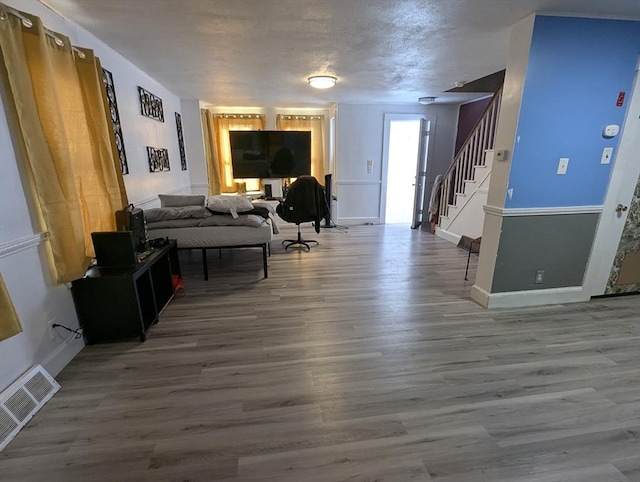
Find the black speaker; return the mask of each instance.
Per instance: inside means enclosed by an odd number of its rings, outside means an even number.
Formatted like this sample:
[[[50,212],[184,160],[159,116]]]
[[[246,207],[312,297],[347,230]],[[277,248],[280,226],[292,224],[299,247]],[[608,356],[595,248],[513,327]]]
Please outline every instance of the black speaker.
[[[145,217],[142,209],[133,207],[133,204],[129,204],[125,209],[116,211],[115,216],[117,231],[131,231],[133,235],[135,246],[137,251],[143,251],[147,249],[148,239]]]
[[[273,197],[272,189],[272,185],[270,184],[266,184],[264,185],[265,197],[267,199],[272,199]]]
[[[332,207],[332,201],[333,197],[332,192],[332,174],[325,174],[325,194],[327,209],[327,215],[325,218],[325,223],[324,227],[332,227],[331,211]]]
[[[115,232],[95,232],[91,233],[94,248],[96,256],[96,262],[99,267],[116,267],[133,266],[137,264],[136,248],[133,235],[131,231],[117,231]]]

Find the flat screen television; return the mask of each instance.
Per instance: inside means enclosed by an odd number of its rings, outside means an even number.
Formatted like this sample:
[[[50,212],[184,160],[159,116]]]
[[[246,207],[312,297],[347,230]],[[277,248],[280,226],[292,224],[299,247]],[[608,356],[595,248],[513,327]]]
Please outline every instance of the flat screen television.
[[[240,179],[255,178],[288,178],[311,174],[311,131],[229,131],[233,173],[234,178]]]

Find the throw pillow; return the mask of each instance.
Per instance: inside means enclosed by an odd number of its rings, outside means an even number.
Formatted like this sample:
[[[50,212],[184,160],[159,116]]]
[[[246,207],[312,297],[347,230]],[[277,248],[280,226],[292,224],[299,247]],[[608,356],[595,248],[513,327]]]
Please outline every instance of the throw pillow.
[[[162,194],[158,195],[162,207],[173,207],[196,206],[200,206],[204,207],[206,197],[203,195],[171,195]]]
[[[211,211],[223,213],[230,213],[233,218],[237,218],[238,214],[252,210],[254,207],[252,203],[247,199],[241,196],[236,195],[234,196],[219,195],[209,196],[207,203],[207,208]]]
[[[210,216],[211,214],[208,210],[200,206],[184,206],[182,207],[155,208],[144,210],[144,215],[147,222],[150,223],[160,221],[196,218],[201,219]]]

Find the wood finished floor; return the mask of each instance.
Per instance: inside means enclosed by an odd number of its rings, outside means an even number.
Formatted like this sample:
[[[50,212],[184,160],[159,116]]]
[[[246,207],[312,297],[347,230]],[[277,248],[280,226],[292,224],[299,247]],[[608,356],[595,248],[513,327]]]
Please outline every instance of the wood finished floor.
[[[86,347],[58,377],[62,389],[0,455],[0,481],[228,481],[299,482],[367,481],[508,482],[616,482],[640,480],[640,296],[610,298],[579,304],[487,311],[468,299],[471,282],[464,282],[465,252],[431,234],[399,226],[359,226],[347,231],[324,230],[318,236],[306,227],[304,236],[317,238],[322,244],[308,252],[285,252],[279,241],[295,233],[288,225],[273,243],[269,278],[263,281],[260,250],[225,252],[222,259],[210,255],[211,280],[202,282],[199,253],[181,253],[187,296],[172,301],[143,344],[136,341]],[[471,260],[473,278],[477,258]]]

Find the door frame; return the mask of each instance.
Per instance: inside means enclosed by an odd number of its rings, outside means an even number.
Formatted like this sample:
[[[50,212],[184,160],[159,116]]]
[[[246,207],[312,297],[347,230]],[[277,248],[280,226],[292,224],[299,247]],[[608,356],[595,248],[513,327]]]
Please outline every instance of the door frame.
[[[437,116],[421,113],[401,114],[403,113],[384,113],[383,144],[381,174],[380,204],[379,213],[380,224],[386,224],[386,206],[387,182],[389,158],[390,136],[390,125],[392,121],[415,120],[424,120],[428,122],[429,130],[427,156],[425,167],[425,171],[429,173],[429,167],[433,153],[434,132]],[[416,166],[417,168],[418,158],[416,158]],[[412,205],[409,209],[413,209]],[[425,184],[427,180],[425,177]]]
[[[640,82],[640,56],[637,63],[628,107],[621,131],[620,137],[614,157],[614,163],[603,207],[597,227],[595,236],[583,283],[583,291],[590,297],[604,294],[629,211],[614,214],[618,204],[628,205],[633,196],[640,172],[640,166],[637,155],[640,149]]]

